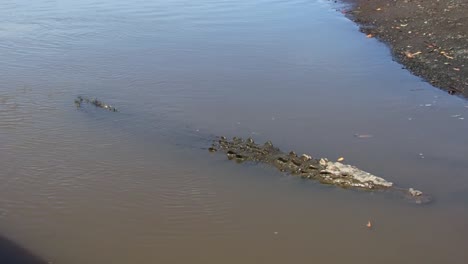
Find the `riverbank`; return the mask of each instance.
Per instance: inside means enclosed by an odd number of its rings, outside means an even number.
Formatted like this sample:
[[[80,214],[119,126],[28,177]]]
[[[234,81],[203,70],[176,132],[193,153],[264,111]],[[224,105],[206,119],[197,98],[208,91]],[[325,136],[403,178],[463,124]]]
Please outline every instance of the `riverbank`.
[[[419,76],[435,86],[445,90],[449,93],[468,97],[468,16],[468,1],[462,0],[395,0],[391,1],[383,0],[342,0],[346,3],[350,3],[352,8],[342,11],[351,19],[360,25],[361,29],[369,38],[375,37],[389,45],[396,60],[402,64],[415,75]]]

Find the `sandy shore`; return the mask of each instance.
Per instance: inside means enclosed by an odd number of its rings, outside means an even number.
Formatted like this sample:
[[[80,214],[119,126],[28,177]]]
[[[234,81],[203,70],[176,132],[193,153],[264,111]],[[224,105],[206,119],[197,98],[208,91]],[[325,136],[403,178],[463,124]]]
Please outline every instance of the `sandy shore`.
[[[414,74],[423,78],[435,86],[445,90],[452,94],[468,97],[468,0],[359,0],[343,0],[343,2],[351,4],[349,9],[343,11],[354,21],[360,25],[363,32],[369,37],[376,37],[389,45],[396,60],[401,63]]]

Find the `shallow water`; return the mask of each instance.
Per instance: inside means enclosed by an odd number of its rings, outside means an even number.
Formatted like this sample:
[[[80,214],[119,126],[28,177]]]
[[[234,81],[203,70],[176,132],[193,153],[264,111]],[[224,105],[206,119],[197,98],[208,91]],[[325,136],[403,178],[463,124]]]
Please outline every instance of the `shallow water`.
[[[465,263],[468,258],[468,140],[468,103],[463,99],[448,95],[414,77],[393,62],[386,46],[360,33],[355,25],[334,9],[344,8],[326,1],[231,0],[169,1],[84,0],[40,1],[13,0],[0,2],[0,233],[54,263],[285,263],[289,262],[352,263]],[[206,150],[214,135],[254,137],[258,141],[271,140],[283,149],[336,159],[342,155],[347,162],[390,180],[401,187],[415,187],[434,196],[435,202],[426,206],[417,206],[381,193],[365,193],[324,186],[281,174],[264,166],[238,165]],[[120,112],[114,113],[91,108],[77,111],[72,102],[77,95],[94,96],[119,108]],[[373,134],[372,138],[356,138],[353,134]],[[374,223],[373,231],[364,227],[369,219]]]

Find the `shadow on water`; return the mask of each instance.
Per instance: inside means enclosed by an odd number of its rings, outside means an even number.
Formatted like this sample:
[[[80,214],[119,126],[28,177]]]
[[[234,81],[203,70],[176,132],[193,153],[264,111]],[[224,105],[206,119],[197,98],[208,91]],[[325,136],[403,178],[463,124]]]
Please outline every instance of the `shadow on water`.
[[[49,263],[35,255],[31,252],[9,239],[0,235],[0,263],[3,264],[44,264]]]

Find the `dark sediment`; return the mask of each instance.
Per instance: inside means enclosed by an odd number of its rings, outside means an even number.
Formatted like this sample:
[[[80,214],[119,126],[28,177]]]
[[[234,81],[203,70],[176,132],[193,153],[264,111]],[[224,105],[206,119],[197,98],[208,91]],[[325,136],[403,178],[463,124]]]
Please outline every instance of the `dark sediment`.
[[[293,152],[285,153],[275,147],[269,141],[261,145],[255,143],[252,138],[245,139],[234,137],[231,141],[224,137],[219,137],[208,150],[211,152],[221,152],[225,153],[228,159],[239,163],[246,162],[264,163],[270,165],[287,174],[307,179],[315,180],[321,183],[332,185],[344,188],[350,188],[373,191],[378,190],[383,190],[393,192],[403,196],[418,204],[431,202],[431,198],[426,194],[412,188],[402,188],[396,187],[393,183],[349,165],[338,162],[333,162],[326,159],[317,159],[305,154],[299,156]]]
[[[462,0],[341,0],[346,3],[351,3],[351,10],[342,10],[354,21],[360,25],[362,31],[370,37],[376,37],[389,45],[396,60],[401,63],[414,74],[423,78],[434,86],[441,88],[452,94],[456,94],[468,97],[468,0]]]

